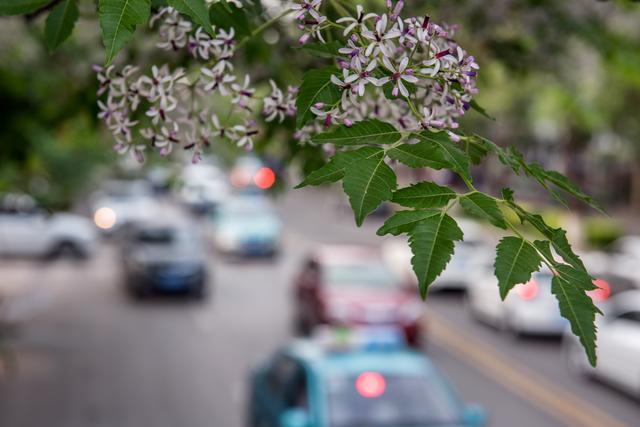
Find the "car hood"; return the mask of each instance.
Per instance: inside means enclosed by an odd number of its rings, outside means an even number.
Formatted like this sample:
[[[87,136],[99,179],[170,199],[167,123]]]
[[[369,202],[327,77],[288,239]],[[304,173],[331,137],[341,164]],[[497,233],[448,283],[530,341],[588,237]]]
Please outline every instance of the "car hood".
[[[373,291],[369,289],[345,290],[325,290],[322,294],[322,298],[328,305],[335,304],[346,304],[354,306],[369,308],[368,307],[390,309],[396,309],[405,304],[412,302],[415,298],[407,292],[396,290],[381,290]]]

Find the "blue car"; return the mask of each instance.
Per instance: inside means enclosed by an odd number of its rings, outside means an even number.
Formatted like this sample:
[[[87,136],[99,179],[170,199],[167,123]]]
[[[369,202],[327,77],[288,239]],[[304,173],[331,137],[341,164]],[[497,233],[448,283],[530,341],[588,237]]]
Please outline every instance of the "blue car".
[[[466,405],[430,360],[420,353],[401,347],[370,349],[329,350],[316,342],[305,340],[298,340],[282,349],[264,364],[255,370],[251,379],[250,400],[248,406],[248,425],[255,427],[457,427],[484,426],[486,417],[483,408],[476,405]]]

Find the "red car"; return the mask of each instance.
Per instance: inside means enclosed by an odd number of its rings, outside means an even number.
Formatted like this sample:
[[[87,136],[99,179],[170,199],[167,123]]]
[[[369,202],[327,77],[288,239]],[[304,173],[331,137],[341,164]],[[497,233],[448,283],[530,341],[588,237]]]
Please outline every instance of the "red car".
[[[419,297],[415,286],[409,283],[404,283],[387,268],[379,251],[373,248],[354,246],[324,246],[314,252],[304,265],[295,282],[295,327],[297,332],[303,335],[309,335],[314,327],[320,325],[345,326],[372,326],[397,327],[404,331],[408,343],[413,346],[419,346],[421,335],[421,321],[424,307]]]

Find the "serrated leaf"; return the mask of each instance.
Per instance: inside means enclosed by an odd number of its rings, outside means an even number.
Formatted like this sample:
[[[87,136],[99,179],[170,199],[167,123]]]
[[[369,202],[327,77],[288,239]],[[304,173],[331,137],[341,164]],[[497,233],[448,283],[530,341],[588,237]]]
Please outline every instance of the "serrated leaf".
[[[0,16],[13,15],[17,15],[30,13],[35,11],[41,8],[50,3],[51,0],[2,0],[0,3]]]
[[[132,39],[136,25],[144,24],[149,20],[150,6],[150,0],[99,0],[98,11],[103,41],[106,51],[106,63],[110,64],[116,53],[124,47],[124,45]]]
[[[418,168],[429,167],[438,170],[449,167],[446,163],[435,160],[437,156],[436,150],[431,144],[424,142],[418,142],[416,143],[407,143],[399,145],[388,150],[387,155],[391,158],[413,168]]]
[[[363,147],[357,150],[338,152],[330,159],[328,163],[312,172],[299,184],[295,188],[301,188],[309,185],[314,186],[322,184],[335,182],[343,178],[346,166],[352,162],[361,159],[382,156],[383,149],[372,147]]]
[[[434,161],[446,164],[452,170],[471,182],[470,167],[470,160],[466,153],[454,142],[453,142],[445,132],[441,132],[435,133],[427,131],[411,134],[422,142],[431,145],[435,156]]]
[[[501,195],[504,200],[508,202],[514,203],[514,192],[511,188],[505,187],[501,190]]]
[[[377,235],[382,236],[387,234],[391,234],[396,236],[401,234],[410,232],[415,226],[423,220],[441,214],[441,211],[433,210],[406,210],[404,211],[398,211],[388,218],[383,225],[377,231]]]
[[[310,140],[315,143],[328,143],[337,146],[350,146],[366,144],[375,145],[382,145],[391,144],[397,141],[401,138],[401,134],[396,130],[394,126],[388,123],[373,119],[355,122],[352,126],[341,125],[331,132],[316,134]]]
[[[76,0],[64,0],[53,8],[47,17],[45,24],[45,41],[50,52],[52,52],[65,40],[69,37],[72,32],[79,15]]]
[[[215,37],[215,34],[212,28],[208,9],[205,0],[167,0],[169,5],[175,9],[180,13],[186,15],[198,26],[202,27],[204,31]]]
[[[341,100],[341,90],[334,84],[330,81],[331,75],[339,75],[339,70],[334,66],[317,69],[313,69],[306,72],[303,77],[296,100],[296,108],[297,112],[296,120],[297,128],[301,127],[313,118],[313,114],[310,110],[311,106],[320,102],[328,105],[332,105]]]
[[[237,40],[250,36],[251,32],[251,28],[246,14],[244,10],[224,0],[222,0],[212,4],[209,8],[209,19],[212,24],[219,28],[222,28],[228,31],[233,28],[235,32]]]
[[[431,182],[419,182],[408,187],[397,190],[393,196],[392,201],[405,207],[422,208],[435,208],[445,206],[447,202],[457,196],[455,192],[447,187],[441,186]]]
[[[344,46],[339,42],[335,40],[327,43],[307,43],[298,48],[314,56],[322,58],[332,58],[340,55],[339,54],[338,49]]]
[[[496,257],[494,265],[500,293],[500,297],[504,300],[510,291],[515,285],[525,283],[529,281],[533,272],[538,271],[542,260],[536,250],[528,243],[524,239],[517,237],[509,236],[503,238],[496,247]]]
[[[602,213],[605,211],[590,196],[585,193],[575,184],[562,174],[556,171],[543,169],[539,164],[529,165],[529,173],[539,181],[541,180],[546,183],[550,183],[592,207]]]
[[[474,137],[467,137],[464,141],[465,151],[474,165],[479,165],[490,150],[486,145],[480,142]]]
[[[517,204],[513,202],[509,202],[509,206],[514,210],[520,219],[521,223],[528,222],[544,236],[549,239],[552,239],[555,229],[547,224],[545,222],[543,217],[538,214],[534,214],[527,211]]]
[[[586,272],[586,269],[584,265],[579,256],[574,253],[570,244],[566,236],[566,231],[561,229],[556,229],[553,234],[551,241],[553,247],[558,254],[565,262],[569,264],[575,268]]]
[[[469,214],[483,218],[487,220],[492,224],[505,230],[507,226],[503,213],[494,199],[482,193],[474,192],[461,198],[460,203],[464,210],[468,212]]]
[[[553,277],[552,282],[551,290],[559,302],[560,312],[562,316],[569,320],[572,332],[578,337],[586,352],[588,359],[592,366],[595,366],[597,361],[596,348],[596,336],[595,315],[599,311],[591,299],[584,291],[586,283],[578,283],[581,281],[587,280],[590,284],[590,280],[583,277],[580,280],[580,274],[577,275],[579,281],[576,281],[575,276],[567,276],[560,271],[559,274]]]
[[[366,216],[377,208],[383,201],[390,200],[397,185],[396,176],[392,169],[386,164],[384,155],[376,158],[367,158],[351,163],[346,167],[343,182],[343,186],[344,192],[348,195],[351,206],[354,213],[356,224],[361,226]]]
[[[547,240],[535,240],[533,243],[537,250],[543,254],[548,260],[555,260],[555,259],[551,250],[551,242]]]
[[[454,242],[463,239],[463,233],[455,221],[445,213],[428,217],[418,223],[409,233],[409,242],[413,255],[411,262],[414,271],[417,277],[422,298],[426,298],[429,285],[442,273],[454,252]]]
[[[469,103],[472,109],[474,110],[486,118],[495,121],[495,118],[494,118],[487,113],[485,109],[478,104],[475,100],[471,100]]]

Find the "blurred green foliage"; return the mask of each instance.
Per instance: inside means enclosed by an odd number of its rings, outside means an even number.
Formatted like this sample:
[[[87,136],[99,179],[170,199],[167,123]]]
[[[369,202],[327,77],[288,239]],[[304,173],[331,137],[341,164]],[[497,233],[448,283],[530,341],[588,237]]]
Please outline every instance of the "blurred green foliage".
[[[524,151],[528,159],[562,171],[608,206],[633,202],[640,207],[640,122],[637,118],[640,96],[640,7],[638,2],[582,0],[457,0],[416,0],[405,4],[417,17],[429,13],[434,21],[460,25],[455,39],[477,57],[481,67],[478,100],[496,120],[492,121],[471,113],[464,125],[502,144],[514,144]],[[83,188],[97,167],[114,164],[109,137],[103,138],[95,114],[95,81],[89,65],[104,60],[93,4],[80,4],[80,19],[71,38],[53,55],[48,54],[42,39],[44,19],[2,18],[0,38],[0,190],[28,190],[54,207],[68,204]],[[302,72],[323,62],[297,48],[297,29],[289,22],[280,22],[243,46],[240,68],[251,69],[253,80],[263,85],[271,77],[281,85],[299,84]],[[269,126],[255,148],[258,152],[301,165],[305,172],[317,168],[324,158],[319,147],[297,145],[284,126]],[[154,63],[186,64],[188,57],[153,50],[154,37],[140,27],[132,45],[116,59],[116,64],[135,63],[145,68]],[[248,27],[254,29],[278,12],[273,2],[245,1],[249,16]],[[496,191],[504,185],[519,186],[490,163],[477,172],[485,188]],[[216,147],[212,148],[227,158],[241,153],[233,147]],[[524,195],[536,202],[539,194],[522,182],[529,192]],[[382,11],[384,0],[362,0]],[[331,0],[327,0],[329,15],[338,13]],[[354,7],[350,2],[340,1],[342,7]]]

